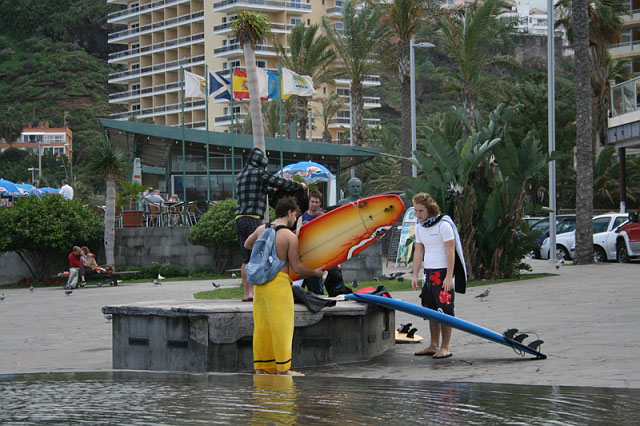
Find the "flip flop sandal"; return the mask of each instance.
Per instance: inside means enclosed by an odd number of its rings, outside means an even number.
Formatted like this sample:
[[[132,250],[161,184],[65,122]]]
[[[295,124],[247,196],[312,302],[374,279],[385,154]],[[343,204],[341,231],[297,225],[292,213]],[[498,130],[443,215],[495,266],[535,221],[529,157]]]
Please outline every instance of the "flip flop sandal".
[[[424,349],[420,351],[414,353],[415,356],[431,356],[435,355],[435,350],[430,350]]]
[[[242,299],[242,302],[252,302],[253,300],[253,298],[249,297],[251,298]]]
[[[453,354],[451,353],[448,354],[443,356],[435,356],[434,354],[433,359],[443,359],[448,358],[453,356]]]

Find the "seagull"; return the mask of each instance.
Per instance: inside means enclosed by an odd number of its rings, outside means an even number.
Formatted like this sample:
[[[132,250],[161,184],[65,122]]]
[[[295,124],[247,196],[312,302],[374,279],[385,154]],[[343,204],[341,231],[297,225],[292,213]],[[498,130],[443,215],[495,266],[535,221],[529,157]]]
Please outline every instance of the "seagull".
[[[108,321],[106,322],[110,322],[112,319],[112,314],[104,314],[104,318]]]
[[[489,296],[491,289],[491,287],[488,287],[484,292],[474,297],[479,298],[480,298],[481,301],[484,301],[485,298]]]
[[[65,295],[68,296],[74,292],[71,290],[65,290]]]
[[[216,288],[216,289],[221,287],[221,285],[219,284],[214,281],[215,282],[212,282],[213,287]]]
[[[152,283],[155,285],[160,285],[162,284],[158,281],[154,279],[153,278]]]
[[[4,301],[5,299],[5,295],[3,292],[0,296],[0,301]]]
[[[158,274],[157,279],[159,280],[163,280],[166,278],[160,274]]]
[[[356,288],[358,285],[357,279],[354,279],[352,282],[352,288]]]

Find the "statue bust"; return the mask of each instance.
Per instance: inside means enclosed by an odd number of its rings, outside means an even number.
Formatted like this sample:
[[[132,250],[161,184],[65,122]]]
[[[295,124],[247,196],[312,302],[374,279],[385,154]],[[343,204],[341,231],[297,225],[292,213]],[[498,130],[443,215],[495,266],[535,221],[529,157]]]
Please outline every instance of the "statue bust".
[[[354,177],[349,180],[347,184],[347,188],[349,195],[349,197],[339,200],[338,205],[344,205],[349,203],[354,202],[361,198],[362,187],[362,183],[360,179]]]

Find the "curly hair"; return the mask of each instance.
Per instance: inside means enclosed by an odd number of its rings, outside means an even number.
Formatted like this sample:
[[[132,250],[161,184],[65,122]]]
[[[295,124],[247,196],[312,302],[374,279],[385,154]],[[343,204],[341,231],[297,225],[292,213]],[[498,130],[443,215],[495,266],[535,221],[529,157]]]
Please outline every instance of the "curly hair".
[[[438,204],[433,199],[429,194],[423,192],[416,194],[412,199],[413,204],[420,204],[426,207],[428,213],[430,217],[434,217],[440,214],[440,208]]]

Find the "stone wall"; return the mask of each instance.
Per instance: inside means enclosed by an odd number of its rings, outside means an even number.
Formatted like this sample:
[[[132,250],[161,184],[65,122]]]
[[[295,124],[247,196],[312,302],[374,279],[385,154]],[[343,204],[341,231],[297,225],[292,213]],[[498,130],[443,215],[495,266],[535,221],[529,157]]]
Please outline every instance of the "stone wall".
[[[21,260],[16,253],[11,252],[0,255],[0,284],[11,284],[16,282],[25,277],[29,277],[31,275],[27,267]]]
[[[128,227],[116,229],[115,254],[115,264],[121,266],[148,266],[155,263],[179,265],[191,270],[197,267],[206,267],[211,268],[213,265],[212,256],[205,247],[190,244],[186,239],[190,228],[182,227]],[[235,259],[229,267],[239,266],[239,259]]]
[[[354,257],[342,263],[341,268],[344,281],[348,286],[354,279],[361,281],[371,281],[375,277],[381,278],[382,274],[382,266],[386,259],[383,255],[383,244],[382,240],[377,240],[369,247]]]

